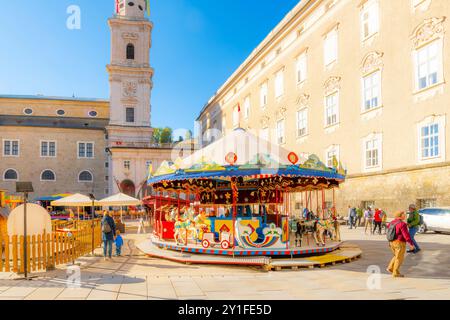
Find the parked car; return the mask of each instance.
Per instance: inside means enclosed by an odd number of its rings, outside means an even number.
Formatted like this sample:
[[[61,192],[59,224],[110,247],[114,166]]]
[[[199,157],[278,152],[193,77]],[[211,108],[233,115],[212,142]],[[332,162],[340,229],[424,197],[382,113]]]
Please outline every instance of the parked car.
[[[427,208],[419,210],[419,214],[421,214],[424,222],[422,226],[420,227],[419,232],[424,233],[428,231],[433,231],[439,233],[450,233],[450,207],[446,208]]]

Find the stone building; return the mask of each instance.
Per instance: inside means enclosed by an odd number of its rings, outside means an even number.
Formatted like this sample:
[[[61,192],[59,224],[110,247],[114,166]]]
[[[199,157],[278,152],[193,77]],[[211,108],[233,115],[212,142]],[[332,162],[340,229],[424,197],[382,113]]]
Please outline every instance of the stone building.
[[[446,0],[303,0],[297,4],[218,90],[205,106],[198,118],[204,143],[209,143],[227,131],[240,126],[297,153],[315,153],[331,167],[334,156],[343,163],[348,172],[348,180],[336,194],[339,213],[345,214],[347,205],[382,207],[392,214],[394,210],[405,209],[411,202],[423,206],[450,206],[450,103],[450,87],[446,80],[450,78],[450,2]],[[301,199],[298,195],[295,199],[297,211],[302,207]]]
[[[68,192],[93,193],[98,198],[122,191],[134,196],[142,196],[149,166],[157,168],[162,161],[172,159],[172,148],[169,146],[152,145],[151,109],[151,97],[153,70],[150,66],[151,33],[153,25],[145,16],[146,0],[123,1],[119,0],[116,14],[108,21],[111,31],[111,60],[107,68],[109,74],[110,90],[110,100],[31,96],[0,95],[0,188],[15,192],[15,181],[32,181],[35,189],[33,197],[45,196],[57,193]]]

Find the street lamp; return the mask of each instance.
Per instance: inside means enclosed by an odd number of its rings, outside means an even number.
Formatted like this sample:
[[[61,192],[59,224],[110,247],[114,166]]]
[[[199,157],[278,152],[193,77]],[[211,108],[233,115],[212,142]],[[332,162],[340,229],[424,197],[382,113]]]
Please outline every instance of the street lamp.
[[[93,193],[90,193],[89,196],[92,202],[91,216],[91,220],[92,238],[92,256],[94,256],[94,249],[95,251],[94,242],[94,228],[95,208],[95,197]]]
[[[28,193],[33,192],[34,192],[34,190],[31,182],[16,182],[16,192],[19,193],[23,193],[24,195],[24,240],[23,257],[24,275],[24,279],[26,280],[30,280],[32,279],[28,278],[27,261],[27,209]]]

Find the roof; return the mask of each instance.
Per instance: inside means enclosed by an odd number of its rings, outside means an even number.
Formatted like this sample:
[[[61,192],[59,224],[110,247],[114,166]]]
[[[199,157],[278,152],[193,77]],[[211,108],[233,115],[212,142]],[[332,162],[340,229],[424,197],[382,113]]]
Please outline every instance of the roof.
[[[55,96],[33,95],[4,95],[0,94],[0,99],[19,99],[40,100],[60,100],[64,101],[85,102],[101,102],[108,103],[111,102],[107,99],[92,98],[74,97],[61,97]]]

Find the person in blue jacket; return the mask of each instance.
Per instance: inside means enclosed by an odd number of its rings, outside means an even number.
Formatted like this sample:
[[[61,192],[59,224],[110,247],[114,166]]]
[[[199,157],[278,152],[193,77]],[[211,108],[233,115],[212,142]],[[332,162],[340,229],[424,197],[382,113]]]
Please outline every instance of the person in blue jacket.
[[[116,231],[116,227],[115,223],[113,219],[109,214],[109,212],[105,212],[103,218],[101,222],[102,233],[103,247],[104,258],[106,261],[108,255],[109,259],[113,258],[112,257],[112,248]]]
[[[116,256],[119,257],[121,256],[121,253],[122,247],[124,243],[122,236],[121,237],[120,232],[118,229],[116,232],[115,244],[116,248]]]

